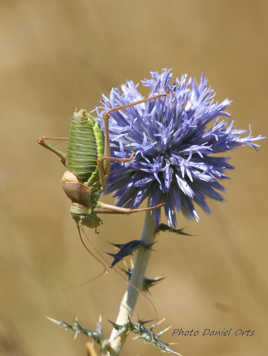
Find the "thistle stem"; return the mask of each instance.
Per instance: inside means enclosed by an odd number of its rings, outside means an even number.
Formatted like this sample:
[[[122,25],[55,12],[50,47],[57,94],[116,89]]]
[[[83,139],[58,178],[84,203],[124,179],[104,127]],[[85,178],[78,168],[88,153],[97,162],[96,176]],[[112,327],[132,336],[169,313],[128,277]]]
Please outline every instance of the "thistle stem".
[[[136,257],[132,274],[128,287],[122,299],[120,306],[119,312],[116,320],[116,324],[121,325],[128,323],[129,319],[133,314],[134,310],[139,294],[141,290],[145,274],[145,271],[149,261],[151,253],[151,248],[146,248],[142,247],[137,250]],[[149,246],[153,243],[155,234],[155,219],[151,211],[147,211],[145,217],[143,231],[141,236],[141,240],[144,244]],[[118,332],[116,329],[113,329],[110,338],[111,346],[117,356],[118,356],[126,340],[127,335],[123,334],[116,338],[115,337]]]

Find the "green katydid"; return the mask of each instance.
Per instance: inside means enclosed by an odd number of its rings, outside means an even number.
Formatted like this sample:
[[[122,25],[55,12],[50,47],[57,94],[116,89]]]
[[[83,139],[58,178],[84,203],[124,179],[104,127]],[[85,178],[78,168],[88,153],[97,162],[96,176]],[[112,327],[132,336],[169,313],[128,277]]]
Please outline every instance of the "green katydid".
[[[53,137],[41,137],[38,141],[38,143],[58,156],[63,164],[67,169],[63,175],[62,180],[63,189],[72,202],[70,212],[76,223],[81,241],[91,255],[92,255],[103,265],[105,264],[91,252],[83,240],[81,234],[81,226],[85,225],[96,230],[102,222],[98,214],[106,212],[124,214],[128,214],[156,209],[165,204],[161,203],[151,207],[135,209],[124,208],[104,203],[99,200],[100,197],[105,188],[105,184],[110,170],[110,162],[128,162],[134,159],[135,153],[134,151],[129,158],[118,158],[110,156],[109,119],[112,112],[123,110],[130,107],[166,96],[168,93],[160,94],[137,101],[124,105],[115,107],[106,112],[103,116],[104,124],[104,134],[97,120],[87,110],[83,109],[74,112],[70,132],[69,138]],[[46,142],[48,140],[63,140],[67,141],[67,152],[65,153],[59,150]],[[95,210],[101,209],[105,211]]]

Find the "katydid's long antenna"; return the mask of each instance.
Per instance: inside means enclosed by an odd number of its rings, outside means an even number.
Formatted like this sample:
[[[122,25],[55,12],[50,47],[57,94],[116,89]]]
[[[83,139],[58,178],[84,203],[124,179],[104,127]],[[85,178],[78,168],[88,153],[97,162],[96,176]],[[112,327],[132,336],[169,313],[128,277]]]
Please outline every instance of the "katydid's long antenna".
[[[109,271],[109,270],[104,262],[97,255],[92,252],[86,244],[82,236],[81,231],[79,224],[79,222],[76,222],[76,224],[80,240],[82,244],[88,253],[103,266],[104,270],[103,268],[102,272],[95,277],[89,281],[87,282],[93,281],[98,278],[110,272]]]

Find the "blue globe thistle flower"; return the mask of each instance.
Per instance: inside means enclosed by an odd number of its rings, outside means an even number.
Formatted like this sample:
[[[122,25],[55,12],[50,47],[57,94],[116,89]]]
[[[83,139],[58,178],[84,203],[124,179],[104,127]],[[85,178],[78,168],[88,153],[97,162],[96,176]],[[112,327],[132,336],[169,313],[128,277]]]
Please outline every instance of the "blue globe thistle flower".
[[[214,101],[215,93],[207,84],[207,79],[202,75],[199,85],[195,80],[184,75],[179,79],[172,81],[171,69],[163,69],[161,73],[151,72],[151,78],[142,81],[143,86],[150,88],[150,96],[168,92],[166,96],[119,111],[113,112],[110,119],[110,134],[112,156],[123,158],[129,157],[135,150],[135,158],[130,162],[124,164],[112,163],[111,171],[108,179],[106,193],[114,192],[117,205],[132,208],[137,208],[145,198],[149,198],[149,205],[152,206],[165,201],[164,211],[170,225],[177,226],[176,212],[180,211],[188,218],[194,218],[197,222],[199,218],[195,208],[195,204],[199,205],[206,213],[210,212],[205,198],[210,198],[220,201],[224,200],[220,192],[225,190],[219,181],[226,178],[225,170],[235,168],[227,162],[229,158],[224,156],[214,155],[246,145],[257,149],[258,145],[253,142],[263,139],[263,136],[252,137],[251,130],[247,137],[240,137],[248,131],[234,129],[234,124],[230,114],[225,111],[232,101],[226,99],[220,103]],[[103,96],[102,105],[97,111],[101,123],[102,114],[115,106],[128,104],[144,98],[132,81],[127,81],[120,89],[112,89],[109,97]],[[160,219],[160,208],[153,211],[158,226]]]

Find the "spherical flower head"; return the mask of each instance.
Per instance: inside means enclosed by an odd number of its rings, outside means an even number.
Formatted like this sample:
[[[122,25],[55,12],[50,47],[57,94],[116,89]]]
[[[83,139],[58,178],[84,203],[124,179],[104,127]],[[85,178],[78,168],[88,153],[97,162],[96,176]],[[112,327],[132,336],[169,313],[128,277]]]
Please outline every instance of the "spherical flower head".
[[[173,82],[171,70],[163,69],[161,73],[151,72],[151,78],[142,81],[142,85],[150,88],[149,97],[159,94],[167,94],[165,96],[121,110],[113,112],[109,120],[111,149],[112,157],[127,158],[135,151],[135,156],[132,161],[125,163],[112,163],[111,171],[108,178],[106,193],[113,192],[117,199],[115,204],[130,208],[136,208],[148,197],[150,207],[164,201],[164,211],[170,225],[175,227],[177,223],[176,212],[181,211],[187,218],[193,218],[198,221],[198,215],[195,209],[196,204],[209,214],[210,211],[205,199],[210,198],[220,201],[224,200],[220,192],[225,188],[218,182],[228,177],[224,174],[226,169],[234,169],[228,162],[228,157],[214,155],[245,145],[255,148],[259,147],[254,142],[264,138],[263,136],[252,137],[251,132],[245,137],[240,137],[248,131],[235,129],[230,114],[225,111],[230,104],[230,100],[226,99],[220,103],[214,101],[215,92],[207,84],[206,78],[202,75],[199,83],[185,75]],[[127,81],[120,89],[112,89],[109,97],[103,96],[102,105],[97,111],[100,122],[104,113],[117,106],[131,103],[145,98],[138,90],[138,86],[131,81]],[[153,211],[158,226],[160,219],[160,208]]]

